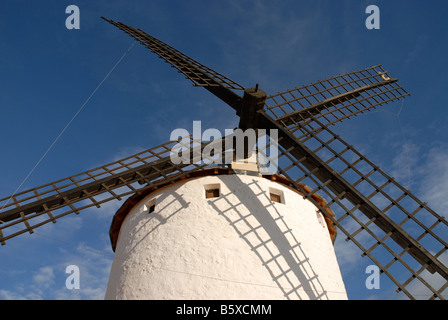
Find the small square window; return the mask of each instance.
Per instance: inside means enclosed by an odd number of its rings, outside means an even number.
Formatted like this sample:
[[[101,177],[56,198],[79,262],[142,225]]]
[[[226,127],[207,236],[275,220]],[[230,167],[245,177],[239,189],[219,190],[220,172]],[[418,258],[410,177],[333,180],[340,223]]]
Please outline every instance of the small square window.
[[[283,191],[277,189],[271,188],[269,188],[270,200],[273,202],[285,204],[284,196]]]
[[[150,201],[145,204],[145,212],[147,212],[149,214],[153,213],[155,211],[156,203],[156,199],[154,199]]]
[[[326,227],[326,223],[324,218],[322,214],[318,211],[320,210],[316,210],[317,219],[320,225],[325,228]]]
[[[220,185],[218,184],[211,184],[205,186],[205,198],[207,199],[216,198],[220,197]]]
[[[209,189],[211,190],[206,190],[206,197],[207,199],[211,198],[215,198],[219,197],[219,189]]]
[[[281,199],[280,195],[275,194],[271,193],[270,196],[271,201],[281,203]]]

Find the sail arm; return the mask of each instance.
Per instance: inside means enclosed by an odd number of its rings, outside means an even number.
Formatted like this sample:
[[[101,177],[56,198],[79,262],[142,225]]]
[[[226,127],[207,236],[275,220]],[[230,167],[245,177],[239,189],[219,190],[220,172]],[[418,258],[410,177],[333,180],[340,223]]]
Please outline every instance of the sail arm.
[[[352,117],[372,110],[379,106],[404,98],[410,94],[399,85],[397,79],[390,77],[380,64],[364,69],[333,77],[307,85],[269,96],[266,101],[266,109],[268,114],[277,121],[282,123],[290,129],[294,127],[296,122],[306,123],[312,121],[311,118],[318,119],[323,125],[327,127]]]
[[[226,139],[233,139],[233,134],[224,138],[205,143],[187,136],[179,141],[172,141],[134,155],[91,170],[7,197],[0,200],[0,242],[3,246],[7,240],[26,232],[33,233],[35,229],[50,222],[56,223],[57,219],[72,213],[78,214],[83,210],[94,206],[100,208],[102,204],[114,200],[121,200],[125,197],[140,192],[145,188],[154,188],[187,176],[196,171],[204,170],[212,163],[219,163],[225,156],[227,146],[231,146]],[[212,159],[204,159],[207,155],[202,152],[206,147],[210,150],[220,150],[221,154],[214,154]],[[172,152],[179,153],[183,150],[187,150],[181,154],[186,157],[183,162],[173,161]],[[194,163],[195,159],[201,160]]]
[[[347,239],[357,244],[364,243],[360,248],[363,254],[370,257],[391,257],[389,262],[378,264],[382,272],[393,274],[389,269],[402,268],[402,272],[393,276],[392,280],[400,284],[399,289],[404,291],[406,286],[416,278],[429,289],[434,297],[443,298],[441,292],[445,289],[448,278],[448,269],[442,258],[448,249],[448,223],[442,216],[437,214],[410,192],[366,158],[317,120],[307,125],[297,124],[301,129],[294,132],[290,132],[264,113],[260,112],[260,125],[267,129],[277,129],[279,133],[278,144],[282,150],[278,160],[280,173],[295,184],[309,185],[311,190],[306,196],[309,200],[313,194],[323,195],[327,202],[323,209],[332,208],[336,214],[335,225],[347,235]],[[445,284],[440,288],[433,287],[422,275],[425,270],[439,275]],[[400,279],[407,273],[410,279]],[[327,215],[324,209],[321,214]]]
[[[225,76],[198,62],[174,48],[137,28],[132,27],[120,22],[116,22],[112,20],[103,17],[101,18],[125,32],[143,45],[169,64],[188,79],[193,82],[194,86],[203,87],[233,108],[239,114],[242,97],[233,90],[244,90],[244,87]]]

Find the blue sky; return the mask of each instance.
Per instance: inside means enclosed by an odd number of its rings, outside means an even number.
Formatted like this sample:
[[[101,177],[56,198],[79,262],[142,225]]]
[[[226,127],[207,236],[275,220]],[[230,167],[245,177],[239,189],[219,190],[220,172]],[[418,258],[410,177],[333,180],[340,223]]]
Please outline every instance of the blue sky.
[[[446,15],[448,4],[441,1],[341,1],[308,0],[180,1],[20,1],[5,0],[0,3],[0,107],[2,112],[0,131],[0,198],[11,195],[90,95],[132,43],[131,38],[99,18],[103,16],[140,28],[246,87],[259,83],[263,90],[274,93],[306,84],[334,75],[381,64],[413,95],[405,101],[400,114],[401,101],[337,125],[334,130],[440,213],[446,215],[448,180],[448,97],[447,64],[448,48]],[[141,45],[135,45],[76,118],[21,188],[25,190],[102,165],[168,141],[171,131],[177,128],[191,129],[193,120],[202,120],[202,128],[235,128],[239,121],[232,110],[205,90],[196,88]],[[62,218],[55,226],[45,226],[32,235],[25,234],[10,241],[0,249],[0,299],[103,299],[113,254],[108,237],[111,218],[121,204],[112,202],[100,209],[86,210],[78,216]],[[379,290],[370,291],[365,288],[365,268],[371,262],[360,258],[360,253],[341,239],[335,245],[349,297],[355,299],[401,299],[387,283]],[[65,286],[65,267],[78,264],[81,271],[81,289],[69,291]],[[373,3],[381,9],[381,30],[367,30],[365,8]],[[67,30],[65,8],[72,3],[80,7],[80,30]]]

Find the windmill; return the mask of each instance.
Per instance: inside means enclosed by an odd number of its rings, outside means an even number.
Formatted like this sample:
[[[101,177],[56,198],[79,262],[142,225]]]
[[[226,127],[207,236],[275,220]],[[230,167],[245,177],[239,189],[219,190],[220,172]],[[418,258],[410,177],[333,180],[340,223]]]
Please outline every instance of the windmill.
[[[258,87],[246,89],[237,83],[188,57],[182,53],[139,29],[103,18],[128,34],[175,68],[196,86],[203,87],[234,109],[240,118],[239,128],[273,130],[278,133],[278,156],[274,160],[278,174],[260,177],[266,180],[275,180],[286,187],[283,191],[294,189],[304,199],[313,204],[325,221],[332,240],[336,231],[354,244],[379,267],[381,273],[387,275],[400,291],[412,299],[416,298],[412,289],[416,284],[425,288],[426,297],[430,299],[443,299],[448,283],[448,267],[442,262],[448,246],[446,219],[435,212],[330,129],[332,125],[385,104],[404,98],[409,94],[380,65],[328,78],[311,84],[268,96]],[[177,141],[171,141],[160,146],[100,167],[1,199],[0,203],[6,203],[0,213],[0,241],[2,245],[12,238],[25,233],[33,233],[35,229],[48,223],[55,223],[59,218],[94,206],[99,207],[106,202],[131,196],[115,216],[110,232],[112,244],[115,251],[122,226],[130,210],[152,193],[167,190],[170,186],[199,177],[230,175],[236,172],[232,167],[212,167],[207,163],[173,163],[170,156]],[[191,158],[211,146],[222,145],[221,153],[213,156],[224,157],[227,150],[225,142],[235,137],[230,136],[208,144],[190,138],[184,147],[191,151]],[[155,204],[146,201],[143,207],[149,214],[155,209]],[[212,197],[221,192],[218,187],[207,190]],[[273,194],[272,201],[282,202],[282,194]],[[267,154],[269,144],[257,151]],[[438,281],[429,281],[428,273],[432,275]]]

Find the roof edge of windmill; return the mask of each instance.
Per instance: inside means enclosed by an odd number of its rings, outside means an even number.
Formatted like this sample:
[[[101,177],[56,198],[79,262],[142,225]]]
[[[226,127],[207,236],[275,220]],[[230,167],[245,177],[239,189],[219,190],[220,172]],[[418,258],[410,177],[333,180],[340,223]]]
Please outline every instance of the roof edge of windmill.
[[[149,195],[154,192],[159,191],[165,187],[174,185],[172,183],[184,182],[202,177],[214,175],[226,175],[239,174],[232,169],[218,168],[211,168],[205,170],[192,172],[188,174],[188,177],[181,175],[176,179],[165,180],[165,182],[161,181],[157,186],[144,188],[132,196],[127,199],[114,215],[109,232],[112,249],[115,252],[116,247],[121,227],[124,221],[130,212],[138,203]],[[322,207],[325,207],[326,214],[323,214],[333,245],[336,238],[337,232],[336,228],[331,219],[327,215],[335,218],[334,212],[328,207],[326,207],[327,202],[320,196],[314,192],[310,197]],[[298,183],[299,189],[289,180],[279,175],[260,175],[258,176],[284,185],[303,195],[312,191],[308,186]]]

